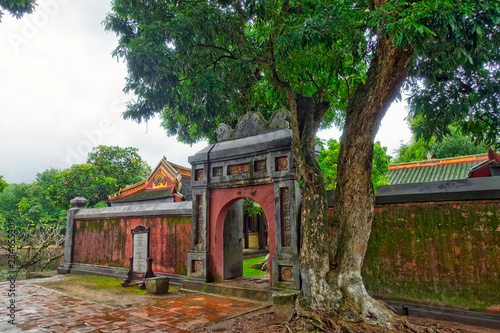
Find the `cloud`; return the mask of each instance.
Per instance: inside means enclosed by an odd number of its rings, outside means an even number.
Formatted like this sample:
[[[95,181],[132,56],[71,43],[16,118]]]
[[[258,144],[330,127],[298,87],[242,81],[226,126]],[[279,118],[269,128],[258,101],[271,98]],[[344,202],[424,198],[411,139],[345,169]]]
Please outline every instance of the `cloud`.
[[[173,162],[188,166],[187,157],[195,153],[207,144],[203,143],[191,147],[177,142],[175,138],[168,138],[156,119],[145,125],[123,120],[120,115],[125,109],[125,102],[131,98],[122,92],[125,82],[126,66],[112,58],[111,53],[117,44],[115,35],[105,32],[101,23],[110,9],[109,1],[40,1],[36,14],[16,20],[6,16],[0,26],[0,61],[4,66],[0,83],[0,173],[8,183],[32,182],[36,174],[52,167],[62,169],[84,161],[91,148],[100,144],[137,147],[141,156],[154,167],[164,155]]]

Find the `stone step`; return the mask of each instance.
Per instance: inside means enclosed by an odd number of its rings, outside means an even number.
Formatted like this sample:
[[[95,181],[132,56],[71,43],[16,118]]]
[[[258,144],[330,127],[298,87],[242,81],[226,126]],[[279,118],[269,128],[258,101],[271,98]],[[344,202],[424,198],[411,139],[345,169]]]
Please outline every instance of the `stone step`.
[[[224,296],[237,297],[250,299],[258,301],[272,302],[272,296],[273,292],[270,290],[262,290],[247,288],[243,288],[231,286],[225,286],[221,284],[205,283],[206,282],[192,281],[187,279],[183,281],[182,290],[202,292],[221,295]]]

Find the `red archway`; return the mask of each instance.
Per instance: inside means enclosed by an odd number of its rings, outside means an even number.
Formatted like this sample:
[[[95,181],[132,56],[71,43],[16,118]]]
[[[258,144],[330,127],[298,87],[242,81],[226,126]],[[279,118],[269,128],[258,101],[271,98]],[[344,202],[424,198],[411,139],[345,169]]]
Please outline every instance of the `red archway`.
[[[211,223],[208,230],[209,246],[209,250],[211,258],[210,263],[210,275],[217,281],[223,280],[224,263],[223,258],[223,239],[224,221],[229,210],[233,203],[242,198],[250,198],[259,204],[263,210],[267,220],[269,233],[269,250],[271,261],[276,253],[275,234],[275,223],[274,184],[265,184],[236,188],[214,189],[210,191],[209,215],[210,221],[216,221],[216,223]],[[270,273],[272,277],[272,265],[270,265],[271,269]]]

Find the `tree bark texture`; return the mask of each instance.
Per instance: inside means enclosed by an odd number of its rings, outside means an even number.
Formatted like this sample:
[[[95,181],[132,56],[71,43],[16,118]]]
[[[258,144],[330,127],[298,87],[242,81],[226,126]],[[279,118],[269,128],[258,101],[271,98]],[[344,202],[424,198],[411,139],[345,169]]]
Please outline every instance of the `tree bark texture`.
[[[303,298],[309,301],[312,308],[331,308],[334,291],[325,279],[329,270],[329,254],[327,204],[323,176],[317,159],[315,155],[316,133],[324,114],[330,105],[321,101],[321,94],[309,97],[298,94],[293,95],[289,92],[289,101],[291,105],[293,138],[292,139],[292,149],[296,164],[298,176],[301,183],[301,192],[302,202],[300,222],[300,246],[299,261],[301,276]]]
[[[368,71],[366,83],[359,85],[348,105],[338,161],[336,190],[333,221],[327,222],[327,205],[322,176],[315,161],[313,144],[315,133],[314,126],[308,125],[318,113],[313,110],[319,109],[312,98],[307,100],[305,105],[297,98],[296,113],[299,120],[298,124],[292,124],[294,134],[292,147],[302,178],[301,248],[299,258],[302,282],[301,306],[313,310],[334,311],[345,319],[357,321],[375,321],[389,329],[396,320],[393,314],[367,294],[361,275],[361,271],[371,229],[374,212],[375,199],[371,176],[373,153],[373,142],[383,116],[398,92],[408,72],[409,64],[412,60],[413,48],[401,49],[395,48],[389,40],[383,37],[378,40],[376,53]]]

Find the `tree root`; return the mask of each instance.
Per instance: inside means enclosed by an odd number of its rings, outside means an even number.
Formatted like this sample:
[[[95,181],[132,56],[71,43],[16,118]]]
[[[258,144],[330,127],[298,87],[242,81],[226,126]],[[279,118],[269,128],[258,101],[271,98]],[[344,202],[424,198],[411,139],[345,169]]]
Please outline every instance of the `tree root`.
[[[305,320],[310,324],[320,330],[326,332],[337,331],[338,326],[333,319],[328,316],[315,311],[309,311],[301,310],[297,312],[297,316]]]
[[[420,333],[433,333],[433,331],[425,327],[410,324],[405,317],[394,315],[391,328],[382,327],[375,322],[371,323],[367,321],[362,320],[355,322],[345,319],[335,312],[331,313],[316,311],[309,311],[296,307],[292,315],[284,325],[288,333],[296,331],[325,332],[348,333],[361,333],[376,332],[374,333],[391,332]],[[380,302],[382,306],[386,303]]]

